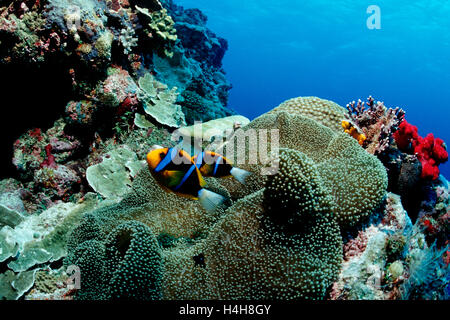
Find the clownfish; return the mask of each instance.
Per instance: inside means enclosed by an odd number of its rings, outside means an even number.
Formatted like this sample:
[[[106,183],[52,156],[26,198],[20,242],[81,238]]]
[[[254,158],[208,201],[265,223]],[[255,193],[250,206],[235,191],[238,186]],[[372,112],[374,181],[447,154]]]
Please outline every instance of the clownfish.
[[[343,129],[344,129],[345,133],[347,133],[351,136],[358,141],[358,143],[362,146],[367,138],[364,134],[360,132],[358,128],[352,123],[348,121],[344,120],[343,120],[341,124]]]
[[[245,170],[239,168],[233,167],[232,163],[228,159],[221,155],[217,153],[209,151],[204,151],[194,156],[193,155],[192,160],[197,166],[201,174],[206,177],[217,177],[219,178],[232,176],[240,182],[240,183],[245,184],[245,180],[251,173]]]
[[[206,211],[211,212],[227,199],[223,196],[206,189],[206,183],[199,170],[192,160],[189,154],[183,150],[175,148],[166,148],[158,146],[154,146],[147,155],[146,159],[150,171],[152,175],[161,187],[167,191],[172,192],[180,196],[199,201]]]

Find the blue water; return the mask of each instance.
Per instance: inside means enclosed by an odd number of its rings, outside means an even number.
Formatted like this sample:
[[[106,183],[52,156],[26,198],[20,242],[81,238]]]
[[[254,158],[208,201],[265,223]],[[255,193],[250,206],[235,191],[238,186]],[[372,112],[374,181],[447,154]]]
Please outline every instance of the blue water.
[[[312,1],[278,0],[175,0],[176,3],[188,8],[200,8],[208,17],[208,26],[216,33],[229,41],[229,50],[224,59],[224,68],[234,87],[231,91],[229,106],[249,118],[253,118],[290,98],[311,95],[332,100],[344,106],[351,100],[364,99],[371,95],[389,107],[399,106],[406,110],[408,122],[418,126],[420,135],[424,136],[431,131],[450,145],[450,130],[448,126],[450,105],[450,0],[378,0],[374,1],[354,0],[316,0]],[[381,29],[369,30],[367,26],[367,7],[374,4],[381,9]],[[446,177],[450,178],[450,164],[441,165],[441,171]]]

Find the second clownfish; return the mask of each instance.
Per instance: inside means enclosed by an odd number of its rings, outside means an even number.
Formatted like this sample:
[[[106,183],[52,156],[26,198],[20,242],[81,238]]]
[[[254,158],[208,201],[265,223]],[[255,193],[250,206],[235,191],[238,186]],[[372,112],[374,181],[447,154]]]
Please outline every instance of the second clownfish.
[[[223,196],[206,189],[206,183],[197,167],[190,157],[185,151],[174,148],[166,148],[155,146],[147,155],[147,164],[152,175],[161,187],[167,191],[173,192],[181,196],[199,201],[208,212],[215,211],[213,210],[227,199]]]
[[[244,185],[246,179],[251,173],[245,170],[239,168],[233,167],[232,163],[228,159],[221,155],[217,153],[209,151],[204,151],[192,157],[192,161],[196,164],[201,174],[206,177],[216,177],[220,178],[225,177],[230,177],[232,176]]]

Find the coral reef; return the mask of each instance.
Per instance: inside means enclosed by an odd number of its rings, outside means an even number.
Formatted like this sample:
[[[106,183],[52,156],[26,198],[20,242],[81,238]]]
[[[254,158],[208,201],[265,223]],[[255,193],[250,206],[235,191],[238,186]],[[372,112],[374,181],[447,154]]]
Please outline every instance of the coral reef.
[[[275,112],[271,111],[261,116],[242,129],[237,131],[229,140],[236,141],[236,152],[232,152],[235,158],[231,158],[238,166],[242,160],[242,155],[249,156],[249,162],[253,162],[257,165],[243,164],[243,169],[256,173],[247,183],[246,187],[227,185],[232,195],[236,189],[236,196],[241,196],[264,187],[265,176],[259,174],[261,170],[269,162],[261,162],[256,159],[258,155],[251,155],[249,150],[258,150],[258,139],[249,139],[247,145],[246,138],[256,130],[279,129],[279,146],[300,151],[310,158],[316,165],[324,187],[328,190],[328,194],[333,197],[334,211],[339,222],[342,227],[352,227],[374,212],[383,199],[387,186],[387,176],[384,166],[377,158],[369,154],[352,138],[344,133],[338,133],[327,127],[323,126],[314,120],[297,114],[290,115],[283,111]],[[323,105],[325,109],[319,109],[321,104],[319,104],[313,117],[319,117],[321,110],[325,113],[328,111],[328,105]],[[227,155],[228,151],[225,144],[223,154]]]
[[[389,180],[388,190],[400,195],[402,203],[414,223],[421,209],[421,203],[429,201],[429,190],[433,188],[433,182],[439,179],[439,164],[446,162],[448,158],[445,143],[431,134],[424,138],[419,136],[417,127],[410,125],[405,118],[405,111],[398,107],[394,109],[386,107],[383,102],[377,101],[370,96],[365,103],[360,100],[351,102],[347,106],[347,120],[343,122],[343,126],[347,133],[359,141],[366,151],[377,156],[386,168]],[[365,139],[361,141],[361,134]]]
[[[67,258],[65,264],[80,266],[83,278],[83,289],[77,292],[77,298],[86,300],[118,299],[153,300],[159,299],[161,295],[160,285],[162,268],[160,249],[155,237],[148,227],[138,222],[131,221],[117,226],[104,240],[88,240],[81,243]]]
[[[186,9],[168,0],[137,1],[98,0],[52,0],[41,2],[11,0],[0,4],[0,71],[6,78],[18,72],[36,75],[19,90],[43,91],[43,96],[24,97],[17,107],[19,123],[4,141],[13,154],[4,155],[14,164],[14,178],[0,180],[0,299],[158,300],[190,299],[448,299],[449,278],[449,185],[437,167],[448,159],[445,143],[431,134],[420,138],[417,128],[406,122],[403,109],[389,109],[369,96],[368,102],[351,102],[346,109],[333,102],[315,97],[293,98],[251,121],[227,108],[229,85],[221,63],[229,44],[206,27],[207,18],[199,9]],[[193,154],[205,148],[223,155],[237,168],[251,172],[244,185],[231,178],[205,177],[205,188],[225,197],[225,202],[209,213],[197,202],[163,190],[145,164],[146,155],[154,144],[170,147],[181,146]],[[80,272],[81,287],[75,286],[68,271],[73,267]],[[34,123],[35,112],[45,113],[46,121]],[[47,107],[39,109],[30,99],[39,100]],[[18,91],[11,91],[6,96],[18,96]]]

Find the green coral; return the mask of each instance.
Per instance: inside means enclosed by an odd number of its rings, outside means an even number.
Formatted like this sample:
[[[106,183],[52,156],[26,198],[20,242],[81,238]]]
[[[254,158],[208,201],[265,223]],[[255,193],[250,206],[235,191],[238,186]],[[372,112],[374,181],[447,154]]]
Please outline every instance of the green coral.
[[[263,192],[262,190],[237,201],[227,212],[225,216],[210,231],[206,239],[194,247],[185,250],[175,249],[166,252],[164,282],[167,289],[165,298],[170,299],[296,299],[306,298],[324,299],[326,291],[338,274],[342,257],[341,248],[342,243],[338,226],[330,214],[318,215],[304,231],[296,233],[283,231],[266,216],[263,204]],[[201,253],[204,255],[205,267],[201,268],[195,265],[193,258]]]
[[[156,239],[151,230],[146,226],[141,223],[132,221],[121,225],[111,232],[105,242],[106,248],[106,269],[113,271],[110,281],[110,294],[112,298],[143,300],[156,300],[161,298],[161,288],[162,268],[160,248]]]
[[[103,289],[92,294],[100,298],[151,299],[322,299],[337,276],[342,262],[342,241],[339,229],[360,224],[363,218],[373,213],[382,200],[386,190],[386,172],[377,159],[364,151],[354,139],[303,115],[281,111],[262,116],[245,126],[241,133],[262,129],[278,129],[280,146],[278,171],[270,177],[260,174],[268,163],[242,164],[231,158],[237,166],[253,173],[244,187],[231,179],[207,179],[208,188],[226,196],[228,209],[221,208],[212,214],[207,214],[197,201],[189,200],[161,189],[148,170],[141,170],[134,179],[130,190],[119,203],[92,211],[74,231],[69,242],[71,256],[87,244],[92,255],[104,262],[95,268],[108,271]],[[160,98],[162,93],[170,93],[165,86],[161,85],[149,74],[139,80],[141,100],[151,103]],[[237,155],[241,150],[246,155],[257,146],[258,140],[247,140],[237,144]],[[194,258],[203,256],[203,264],[199,265]],[[113,292],[109,297],[103,292]],[[275,138],[270,136],[269,143]]]
[[[81,222],[70,232],[67,243],[67,248],[69,252],[74,251],[78,246],[87,241],[92,240],[101,240],[104,236],[101,229],[100,224],[94,215],[90,212],[85,214]]]
[[[382,163],[374,156],[369,154],[359,145],[357,141],[344,133],[338,133],[314,120],[298,114],[289,114],[285,111],[270,112],[257,118],[241,130],[237,131],[229,140],[230,146],[236,149],[231,160],[239,165],[238,155],[255,156],[254,150],[259,150],[258,139],[248,139],[244,142],[245,137],[251,135],[252,131],[276,129],[278,134],[278,142],[280,147],[300,151],[313,161],[326,192],[332,199],[334,214],[341,227],[347,228],[356,226],[369,216],[374,213],[386,194],[387,184],[387,173]],[[238,197],[245,196],[263,188],[266,182],[267,177],[260,172],[269,164],[259,161],[255,164],[246,163],[240,166],[241,168],[254,173],[243,187],[234,185],[228,181],[223,182],[232,195]],[[227,155],[228,151],[226,143],[218,152]],[[269,145],[272,143],[273,136],[269,136],[267,140]]]
[[[332,214],[332,208],[331,199],[327,196],[326,189],[322,186],[322,182],[314,162],[301,152],[288,149],[281,149],[279,157],[279,166],[278,173],[268,178],[264,192],[266,207],[266,213],[270,215],[272,219],[286,226],[303,229],[307,227],[308,221],[315,220],[318,215],[325,215]]]
[[[47,271],[40,270],[36,272],[34,287],[34,289],[40,292],[48,293],[52,293],[58,289],[57,282],[58,281],[57,277],[51,274]]]
[[[327,150],[330,154],[330,158],[318,164],[318,169],[324,183],[335,203],[335,213],[339,223],[343,227],[353,227],[372,214],[381,203],[385,195],[388,184],[388,179],[385,167],[376,157],[366,152],[358,143],[355,139],[350,139],[343,133],[337,135],[330,143]]]
[[[332,101],[327,100],[316,97],[299,97],[291,99],[284,102],[269,112],[268,114],[283,112],[286,112],[295,115],[301,115],[316,121],[322,125],[330,128],[338,133],[343,132],[343,129],[341,123],[346,117],[347,112],[346,109]]]
[[[132,179],[142,167],[141,163],[138,160],[136,154],[126,146],[121,146],[109,152],[103,157],[103,161],[101,163],[88,167],[86,171],[86,178],[90,186],[97,192],[107,199],[115,200],[120,199],[131,189]]]
[[[19,213],[1,204],[0,205],[0,228],[3,226],[8,225],[6,226],[14,227],[20,223],[24,220],[24,217]]]
[[[107,271],[105,268],[105,247],[103,242],[96,240],[89,240],[82,243],[65,259],[64,264],[68,266],[74,265],[80,268],[80,280],[81,288],[77,293],[77,299],[82,300],[105,300],[108,295],[106,279]]]
[[[141,16],[145,18],[143,19],[148,22],[147,27],[144,32],[151,37],[156,39],[161,45],[159,49],[159,53],[168,57],[173,57],[172,47],[177,39],[176,30],[174,26],[174,22],[172,18],[168,15],[166,9],[151,12],[146,8],[141,8],[136,5],[136,9]]]
[[[145,76],[140,78],[138,82],[141,89],[141,93],[140,97],[143,102],[145,112],[161,124],[171,127],[177,128],[183,125],[186,125],[185,116],[180,106],[176,103],[178,94],[176,86],[170,90],[167,87],[167,86],[155,80],[151,74],[147,73]],[[137,121],[136,125],[141,128],[146,128],[149,124],[143,120],[142,114],[135,117]]]
[[[0,274],[0,300],[16,300],[23,296],[25,293],[31,289],[34,283],[37,269],[28,271],[17,273],[17,274],[8,269],[4,274]]]
[[[86,196],[86,200],[83,204],[64,207],[59,208],[59,210],[66,210],[65,217],[58,213],[58,208],[52,207],[49,211],[53,209],[56,213],[57,218],[62,219],[62,221],[58,221],[56,226],[49,232],[39,240],[34,239],[25,243],[17,258],[8,263],[8,267],[14,271],[17,272],[28,270],[34,266],[44,263],[51,262],[59,260],[67,255],[67,244],[68,238],[73,228],[81,219],[84,213],[92,209],[97,203],[91,194]],[[47,213],[45,212],[40,215],[44,215]],[[20,229],[18,233],[24,229]]]
[[[135,221],[131,221],[122,224],[113,229],[106,238],[101,240],[91,239],[83,242],[77,246],[65,260],[66,265],[75,265],[79,267],[81,272],[81,285],[82,289],[77,292],[77,299],[90,300],[116,299],[151,300],[159,299],[161,295],[161,280],[162,264],[159,245],[155,237],[149,228],[141,223]],[[83,234],[86,239],[91,237],[88,232]],[[90,228],[85,222],[84,227]],[[71,247],[75,244],[72,240]]]

